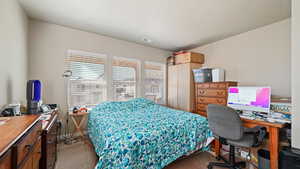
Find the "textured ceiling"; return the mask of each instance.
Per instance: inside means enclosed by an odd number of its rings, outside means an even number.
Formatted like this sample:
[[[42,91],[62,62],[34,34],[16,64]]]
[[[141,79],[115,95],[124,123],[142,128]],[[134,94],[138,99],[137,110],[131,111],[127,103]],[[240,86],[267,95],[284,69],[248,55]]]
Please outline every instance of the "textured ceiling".
[[[182,49],[187,49],[212,42],[282,20],[290,17],[291,9],[291,0],[19,0],[21,4],[29,16],[33,18],[57,24],[100,34],[137,43],[172,51]],[[150,43],[144,41],[143,38],[150,39]]]

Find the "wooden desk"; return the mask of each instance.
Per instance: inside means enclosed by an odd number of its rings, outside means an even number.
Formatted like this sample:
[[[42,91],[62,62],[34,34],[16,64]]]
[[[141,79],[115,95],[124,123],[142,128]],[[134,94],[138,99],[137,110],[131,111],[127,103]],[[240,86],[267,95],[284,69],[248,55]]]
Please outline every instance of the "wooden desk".
[[[269,142],[270,160],[270,168],[273,169],[278,169],[279,153],[279,142],[280,144],[279,135],[279,129],[284,127],[286,125],[279,123],[274,123],[262,121],[245,119],[242,119],[244,123],[242,124],[246,127],[251,128],[257,126],[261,126],[266,127],[269,134]]]
[[[243,124],[245,127],[252,128],[256,126],[259,126],[266,127],[267,130],[269,134],[269,141],[270,161],[270,168],[273,169],[278,169],[279,153],[279,129],[284,127],[286,125],[279,123],[274,123],[257,120],[253,120],[247,119],[242,118]],[[216,156],[220,155],[221,145],[219,141],[217,140],[215,140],[215,150]],[[202,113],[197,113],[199,114],[206,117],[206,112],[200,112]]]

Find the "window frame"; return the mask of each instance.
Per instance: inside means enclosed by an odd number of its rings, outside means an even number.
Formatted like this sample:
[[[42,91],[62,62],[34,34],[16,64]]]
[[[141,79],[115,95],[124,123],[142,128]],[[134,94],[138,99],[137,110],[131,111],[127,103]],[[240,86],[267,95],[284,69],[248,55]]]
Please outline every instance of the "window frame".
[[[145,97],[145,90],[144,86],[146,78],[146,65],[148,64],[157,65],[162,67],[164,72],[164,77],[163,75],[164,80],[163,85],[164,89],[162,101],[162,105],[167,103],[167,67],[166,62],[160,61],[155,61],[145,60],[142,58],[135,58],[120,56],[113,55],[101,53],[89,52],[78,50],[69,49],[65,58],[65,59],[75,55],[91,57],[99,57],[103,59],[104,61],[104,76],[106,88],[105,92],[106,101],[114,101],[114,93],[112,85],[113,85],[113,65],[114,60],[116,60],[121,59],[119,60],[134,61],[136,64],[136,76],[135,97]],[[69,93],[69,86],[66,86],[67,90],[67,96]],[[68,70],[66,66],[67,64],[65,63],[64,71]],[[67,100],[67,106],[69,109],[69,100]]]
[[[110,66],[111,72],[111,87],[113,84],[113,72],[114,60],[122,60],[136,62],[136,66],[135,75],[136,79],[135,84],[136,84],[135,89],[135,97],[133,98],[141,97],[140,87],[141,85],[141,60],[133,58],[123,57],[118,56],[109,57],[111,58],[111,68]],[[111,100],[114,100],[114,90],[110,90],[113,92],[109,95],[111,95]],[[126,67],[125,65],[124,67]]]
[[[85,57],[98,58],[103,59],[104,73],[104,78],[103,76],[105,88],[104,99],[105,97],[104,101],[110,100],[108,98],[108,85],[109,85],[107,80],[108,76],[107,72],[108,60],[108,56],[104,54],[89,52],[78,50],[73,50],[71,49],[67,51],[67,54],[65,58],[64,59],[64,71],[70,70],[70,62],[72,62],[71,56],[72,57],[77,57],[75,56],[81,57]],[[71,85],[70,81],[75,79],[71,79],[70,77],[67,78],[65,78],[65,83],[67,94],[66,92],[67,109],[70,111],[72,111],[73,107],[71,107],[71,93],[70,95]],[[79,62],[81,61],[76,61]],[[89,80],[91,79],[86,79]],[[75,60],[74,62],[76,62]],[[87,63],[86,61],[85,63]]]
[[[145,60],[147,61],[144,61],[144,67],[142,71],[143,71],[143,76],[144,74],[143,80],[144,84],[147,77],[146,76],[146,70],[147,70],[146,66],[147,64],[160,66],[163,70],[162,69],[163,73],[163,86],[164,88],[163,93],[163,97],[162,99],[163,103],[161,104],[166,105],[167,97],[167,65],[160,62],[149,61]],[[146,91],[144,88],[143,95],[145,98]],[[149,70],[151,70],[150,68]]]

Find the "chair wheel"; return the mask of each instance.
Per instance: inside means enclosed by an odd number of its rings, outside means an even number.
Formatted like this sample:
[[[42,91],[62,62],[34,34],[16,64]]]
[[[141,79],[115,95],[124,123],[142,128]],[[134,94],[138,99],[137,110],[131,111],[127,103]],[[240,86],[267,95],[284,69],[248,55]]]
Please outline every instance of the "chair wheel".
[[[208,164],[207,169],[213,169],[213,168],[210,164],[209,166]]]
[[[221,160],[220,156],[216,156],[218,157],[215,157],[217,161],[220,161]]]

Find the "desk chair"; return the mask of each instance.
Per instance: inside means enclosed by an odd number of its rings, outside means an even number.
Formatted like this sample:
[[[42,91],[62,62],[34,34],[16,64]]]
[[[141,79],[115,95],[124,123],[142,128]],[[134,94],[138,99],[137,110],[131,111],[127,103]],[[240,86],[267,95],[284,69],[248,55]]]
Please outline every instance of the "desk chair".
[[[238,113],[234,109],[224,106],[220,105],[210,104],[207,109],[207,113],[209,126],[216,138],[220,140],[221,144],[230,144],[229,161],[226,160],[222,157],[216,157],[222,159],[225,163],[213,162],[209,163],[208,169],[212,169],[214,165],[216,166],[234,169],[244,168],[247,164],[245,162],[241,162],[235,163],[235,146],[244,147],[248,148],[257,146],[261,144],[266,133],[266,129],[261,127],[249,128],[245,128],[242,126],[242,122]]]

